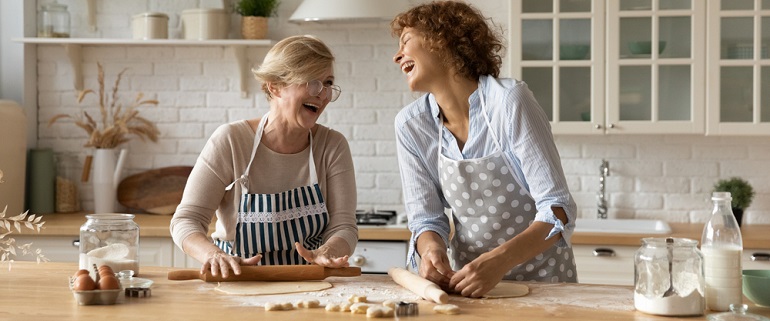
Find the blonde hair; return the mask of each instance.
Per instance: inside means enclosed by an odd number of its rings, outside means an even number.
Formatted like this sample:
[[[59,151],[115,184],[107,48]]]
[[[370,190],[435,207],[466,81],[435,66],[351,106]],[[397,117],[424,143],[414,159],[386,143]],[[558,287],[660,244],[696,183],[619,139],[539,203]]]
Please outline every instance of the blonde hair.
[[[324,73],[333,65],[334,57],[329,48],[318,38],[308,35],[292,36],[284,39],[275,44],[267,53],[261,65],[257,68],[252,69],[255,78],[262,82],[261,88],[266,94],[269,101],[272,97],[267,84],[282,86],[294,84],[301,84],[313,79]]]

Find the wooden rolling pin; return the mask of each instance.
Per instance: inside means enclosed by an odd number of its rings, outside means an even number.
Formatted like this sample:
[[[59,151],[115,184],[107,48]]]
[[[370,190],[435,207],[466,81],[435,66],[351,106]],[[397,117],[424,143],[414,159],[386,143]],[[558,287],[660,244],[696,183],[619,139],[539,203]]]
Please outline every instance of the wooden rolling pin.
[[[435,303],[444,304],[448,302],[448,295],[437,285],[432,282],[406,270],[402,268],[393,267],[389,269],[388,273],[395,282],[427,300],[435,302]]]
[[[272,266],[241,266],[241,275],[236,275],[231,272],[228,278],[224,278],[220,275],[212,276],[210,270],[201,275],[200,270],[174,270],[168,272],[168,280],[187,280],[200,279],[207,282],[251,281],[291,281],[314,280],[322,280],[331,276],[348,277],[361,276],[361,267],[327,268],[317,265],[274,265]]]

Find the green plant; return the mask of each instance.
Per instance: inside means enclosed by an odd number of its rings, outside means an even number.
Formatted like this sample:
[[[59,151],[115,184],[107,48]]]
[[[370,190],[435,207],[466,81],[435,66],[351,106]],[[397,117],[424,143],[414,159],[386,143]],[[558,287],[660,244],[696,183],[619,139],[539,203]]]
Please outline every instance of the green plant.
[[[240,0],[236,2],[236,3],[234,8],[236,12],[243,16],[250,16],[269,17],[275,15],[280,2],[279,0]]]
[[[714,186],[714,191],[719,192],[731,192],[732,200],[731,204],[733,208],[745,209],[749,207],[752,201],[754,195],[754,191],[751,185],[746,181],[738,177],[731,177],[733,178],[718,180]]]

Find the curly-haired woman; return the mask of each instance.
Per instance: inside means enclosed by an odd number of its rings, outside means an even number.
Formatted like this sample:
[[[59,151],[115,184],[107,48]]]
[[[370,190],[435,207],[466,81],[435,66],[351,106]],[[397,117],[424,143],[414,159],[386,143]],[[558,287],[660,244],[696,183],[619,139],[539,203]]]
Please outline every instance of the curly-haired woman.
[[[577,282],[576,268],[570,241],[576,218],[576,205],[569,191],[547,117],[524,82],[513,79],[498,78],[503,46],[499,36],[478,10],[461,1],[438,1],[420,5],[396,16],[391,25],[394,36],[399,37],[399,50],[393,59],[405,74],[409,89],[427,93],[401,110],[395,120],[398,153],[405,205],[412,234],[409,257],[412,266],[416,268],[419,254],[419,274],[449,290],[471,297],[478,297],[488,292],[503,279],[554,282]],[[450,239],[450,222],[454,225],[454,236]],[[448,218],[444,209],[452,210]]]

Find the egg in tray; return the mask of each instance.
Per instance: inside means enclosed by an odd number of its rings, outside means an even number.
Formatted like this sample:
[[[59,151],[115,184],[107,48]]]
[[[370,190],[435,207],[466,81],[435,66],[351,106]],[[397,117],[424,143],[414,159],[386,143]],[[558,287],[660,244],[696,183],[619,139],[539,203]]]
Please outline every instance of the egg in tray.
[[[106,305],[115,304],[121,291],[121,284],[111,267],[102,264],[97,270],[94,265],[96,279],[92,278],[89,271],[85,269],[78,270],[70,279],[70,286],[75,298],[79,305]]]

